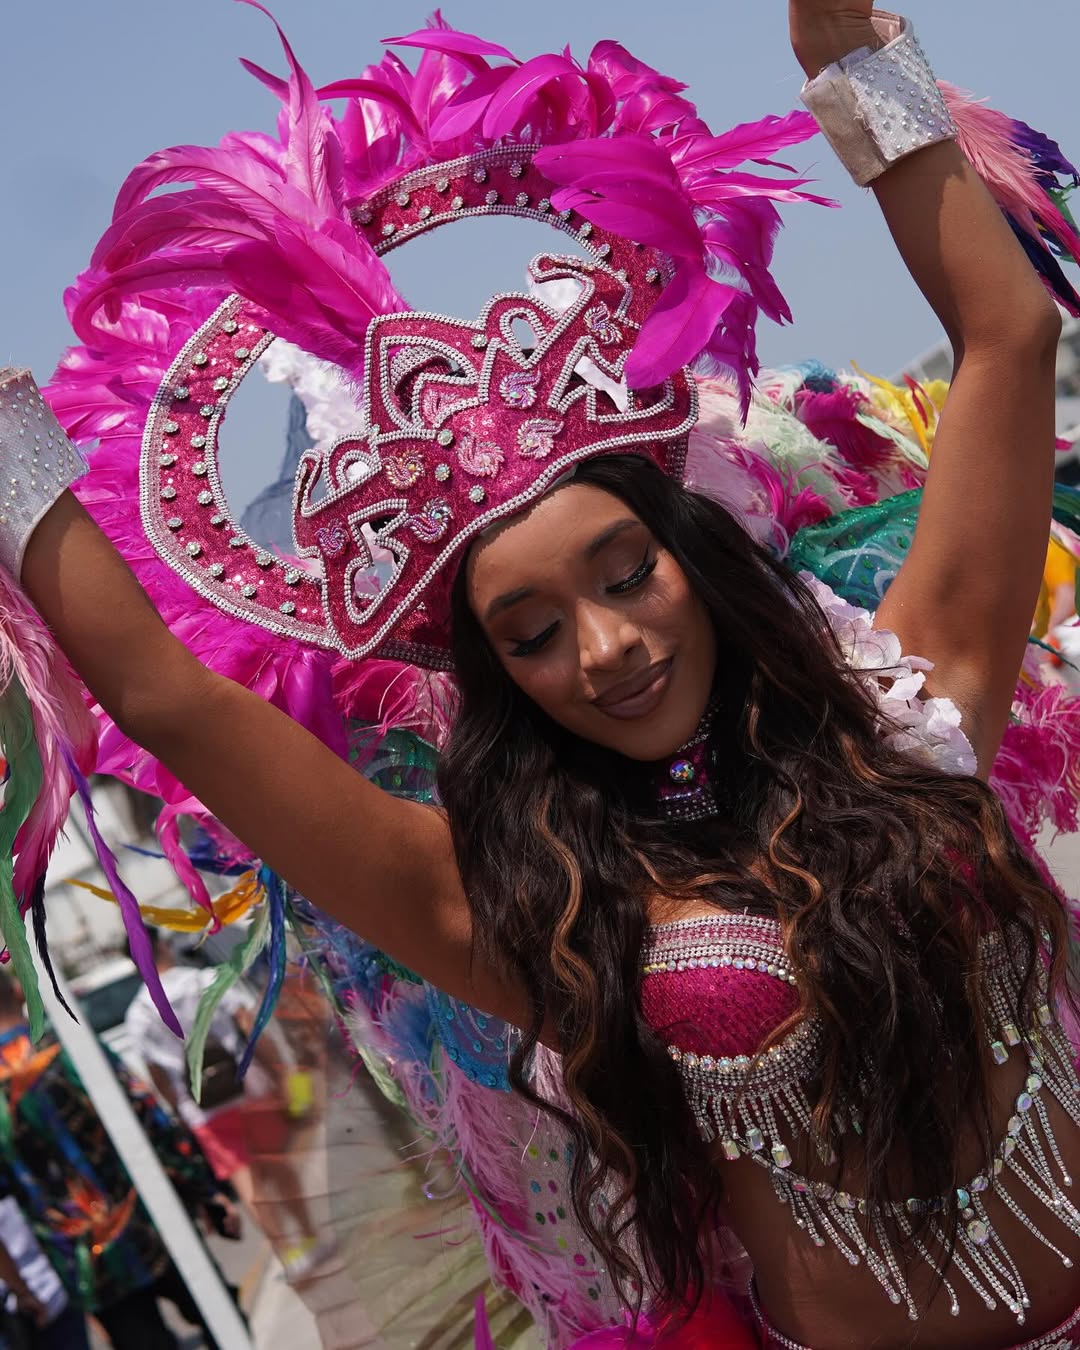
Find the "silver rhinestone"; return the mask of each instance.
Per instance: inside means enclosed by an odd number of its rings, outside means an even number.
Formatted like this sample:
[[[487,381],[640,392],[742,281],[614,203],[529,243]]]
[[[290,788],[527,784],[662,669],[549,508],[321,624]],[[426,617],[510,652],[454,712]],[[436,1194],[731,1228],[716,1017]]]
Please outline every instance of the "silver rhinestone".
[[[446,176],[440,176],[436,181],[436,190],[440,193],[445,193],[449,190],[450,182],[449,178]]]
[[[492,190],[485,193],[485,203],[491,207],[499,202],[499,195],[497,191]]]
[[[381,228],[381,232],[384,237],[391,237],[395,232],[396,228],[395,224],[391,222],[386,222]]]
[[[229,547],[235,549],[239,549],[246,546],[246,541],[242,538],[235,536],[229,539]]]
[[[463,198],[460,196],[455,196],[451,201],[451,208],[456,211],[461,210],[464,204]]]
[[[177,460],[177,456],[173,454],[162,454],[159,458],[159,466],[163,468],[169,468],[176,464]]]
[[[190,396],[190,390],[185,386],[178,386],[174,391],[174,398],[178,401],[186,401]]]
[[[224,574],[225,569],[223,564],[219,563],[214,563],[208,569],[210,576],[216,579],[220,579]]]
[[[175,435],[179,430],[179,425],[177,422],[170,420],[165,423],[163,430],[166,435]]]
[[[257,594],[257,588],[254,584],[248,583],[241,588],[241,594],[246,598],[254,598]]]
[[[645,280],[649,283],[655,283],[660,277],[660,270],[654,267],[649,267],[645,273]]]
[[[214,499],[212,493],[208,490],[203,490],[198,494],[197,499],[198,504],[205,506],[211,505]]]
[[[430,218],[432,214],[432,210],[431,206],[425,204],[419,208],[418,217],[420,220],[424,221]]]
[[[399,192],[395,199],[398,206],[404,208],[410,206],[411,198],[408,192]]]
[[[551,209],[551,203],[549,198],[542,197],[537,204],[538,210],[542,213],[548,213]]]
[[[239,325],[234,319],[227,319],[222,325],[223,332],[230,335],[238,331]]]
[[[177,495],[176,489],[171,486],[166,486],[161,489],[160,494],[163,499],[169,501],[174,500]]]
[[[217,392],[222,392],[227,389],[229,385],[229,378],[224,376],[218,376],[213,383],[213,389]]]
[[[527,192],[518,193],[515,199],[515,203],[518,208],[524,208],[528,206],[529,200]]]
[[[524,172],[524,166],[521,162],[515,161],[510,164],[509,170],[511,177],[516,179],[521,178]]]
[[[371,224],[373,220],[373,215],[371,211],[367,209],[361,209],[356,214],[356,219],[360,224],[365,226]]]
[[[206,419],[212,418],[217,410],[215,404],[205,404],[201,406],[199,411],[201,416]]]
[[[234,351],[234,356],[237,361],[246,361],[250,355],[250,349],[246,347],[239,347]]]
[[[445,463],[440,463],[435,467],[434,474],[436,481],[440,482],[444,482],[448,481],[451,475],[451,469],[449,465]]]
[[[183,524],[183,519],[177,516],[173,516],[168,519],[166,523],[170,530],[179,530]]]
[[[597,247],[595,251],[598,257],[605,258],[611,253],[611,245],[607,243],[602,243]]]
[[[186,546],[186,551],[191,558],[196,558],[200,556],[202,552],[202,548],[200,544],[194,541],[190,541]]]
[[[475,504],[480,504],[484,502],[486,498],[486,491],[481,485],[477,484],[469,488],[468,497]]]
[[[210,524],[215,527],[219,528],[223,526],[227,523],[227,517],[222,514],[216,514],[210,518]]]
[[[473,176],[474,182],[481,184],[485,183],[488,177],[488,173],[486,169],[481,166],[474,171]]]
[[[201,460],[193,463],[191,467],[191,471],[195,476],[200,477],[206,476],[208,469],[206,462]]]
[[[199,351],[193,356],[192,361],[193,366],[201,368],[208,364],[209,358],[208,354],[204,351]]]
[[[296,609],[295,603],[291,601],[284,601],[279,607],[280,612],[288,616],[294,614]]]
[[[301,573],[295,569],[288,569],[284,575],[285,584],[289,586],[294,586],[298,584],[301,578]]]
[[[569,221],[573,214],[572,209],[567,209],[559,212],[559,219],[565,223]]]
[[[485,348],[488,344],[488,337],[484,334],[479,333],[472,336],[471,343],[474,348],[481,349]]]
[[[454,440],[454,433],[448,428],[443,428],[438,432],[436,437],[438,444],[445,447],[453,444]]]
[[[582,224],[579,230],[579,237],[583,239],[587,239],[593,234],[593,225],[587,221]]]
[[[269,568],[274,563],[274,558],[272,554],[264,552],[258,552],[255,559],[257,565],[261,568]]]

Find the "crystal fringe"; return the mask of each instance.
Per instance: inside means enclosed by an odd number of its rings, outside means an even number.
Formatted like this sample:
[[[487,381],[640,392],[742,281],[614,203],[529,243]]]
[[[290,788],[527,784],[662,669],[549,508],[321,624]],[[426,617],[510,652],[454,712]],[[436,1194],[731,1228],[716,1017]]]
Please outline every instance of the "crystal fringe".
[[[769,1172],[776,1198],[791,1209],[794,1221],[819,1248],[831,1244],[852,1265],[865,1264],[894,1304],[903,1304],[913,1322],[919,1314],[886,1222],[887,1218],[942,1279],[953,1315],[960,1315],[959,1299],[943,1268],[950,1243],[941,1220],[932,1216],[946,1209],[945,1200],[913,1198],[891,1205],[889,1215],[873,1211],[864,1199],[793,1172],[789,1140],[809,1137],[825,1165],[836,1160],[831,1143],[815,1130],[812,1104],[806,1092],[819,1058],[821,1027],[812,1017],[761,1056],[712,1057],[668,1047],[681,1072],[688,1101],[703,1140],[716,1143],[729,1162],[746,1157]],[[1080,1211],[1066,1192],[1072,1185],[1047,1110],[1048,1093],[1080,1127],[1080,1090],[1069,1042],[1046,1000],[1046,977],[1038,978],[1041,1000],[1023,1019],[1015,1009],[1018,983],[1013,973],[1022,959],[1018,947],[993,934],[982,942],[983,974],[991,1020],[986,1030],[994,1063],[1004,1065],[1018,1046],[1028,1060],[1028,1074],[989,1166],[956,1191],[960,1219],[954,1237],[951,1266],[991,1310],[1002,1302],[1022,1326],[1030,1299],[1016,1264],[986,1211],[984,1197],[993,1194],[1066,1267],[1073,1265],[1012,1193],[1020,1187],[1071,1232],[1080,1236]],[[721,966],[767,974],[794,982],[775,921],[749,916],[721,914],[654,927],[643,967],[650,974]],[[912,1216],[928,1214],[931,1219],[916,1238]],[[846,1122],[837,1118],[833,1127],[840,1134]]]

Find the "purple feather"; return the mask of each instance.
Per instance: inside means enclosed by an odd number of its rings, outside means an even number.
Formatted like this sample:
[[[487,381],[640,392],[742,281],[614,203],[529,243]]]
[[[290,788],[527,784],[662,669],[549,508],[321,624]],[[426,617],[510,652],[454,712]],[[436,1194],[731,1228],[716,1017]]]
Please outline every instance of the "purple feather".
[[[1012,119],[1012,142],[1028,153],[1038,169],[1048,176],[1058,175],[1068,180],[1072,187],[1080,187],[1080,170],[1068,160],[1058,143],[1043,133],[1016,119]],[[1057,188],[1057,182],[1045,184]]]
[[[127,935],[131,955],[164,1022],[178,1037],[183,1038],[183,1032],[162,986],[155,963],[149,937],[136,899],[120,876],[116,860],[98,829],[89,785],[72,756],[65,749],[65,760],[84,810],[88,829],[100,865],[109,886],[118,903]]]

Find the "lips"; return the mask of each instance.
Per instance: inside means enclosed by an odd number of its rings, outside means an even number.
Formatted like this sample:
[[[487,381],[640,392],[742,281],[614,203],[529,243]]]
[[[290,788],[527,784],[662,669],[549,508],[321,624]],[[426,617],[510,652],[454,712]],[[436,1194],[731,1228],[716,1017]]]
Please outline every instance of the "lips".
[[[636,675],[618,683],[594,700],[594,706],[608,715],[620,718],[632,718],[645,716],[657,706],[663,697],[669,683],[672,664],[672,659],[668,658],[650,666]]]

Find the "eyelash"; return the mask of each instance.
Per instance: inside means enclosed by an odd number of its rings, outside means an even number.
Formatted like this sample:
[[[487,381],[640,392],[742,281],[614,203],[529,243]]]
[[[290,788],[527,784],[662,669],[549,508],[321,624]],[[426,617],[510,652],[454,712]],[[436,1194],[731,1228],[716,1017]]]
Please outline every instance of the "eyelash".
[[[658,560],[658,555],[650,559],[647,551],[642,561],[632,574],[623,580],[607,588],[608,593],[621,595],[630,593],[641,586],[655,570]],[[538,651],[546,644],[557,628],[557,623],[553,623],[534,637],[517,642],[510,651],[511,657],[526,657]]]

